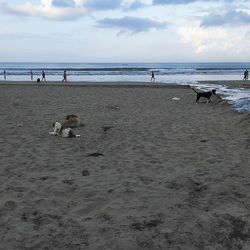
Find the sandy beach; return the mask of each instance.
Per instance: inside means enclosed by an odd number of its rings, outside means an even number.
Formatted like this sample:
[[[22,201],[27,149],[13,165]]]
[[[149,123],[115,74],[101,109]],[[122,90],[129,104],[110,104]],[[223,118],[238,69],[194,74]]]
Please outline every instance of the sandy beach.
[[[30,85],[14,84],[12,85],[0,85],[1,124],[0,139],[1,148],[0,155],[0,229],[0,250],[74,249],[104,250],[131,250],[202,249],[206,250],[223,249],[250,249],[250,114],[237,112],[222,99],[214,97],[211,104],[202,99],[199,104],[195,104],[196,94],[187,86],[97,86],[76,86]],[[62,122],[65,116],[72,113],[78,115],[85,126],[73,130],[80,138],[62,138],[49,135],[54,121]]]

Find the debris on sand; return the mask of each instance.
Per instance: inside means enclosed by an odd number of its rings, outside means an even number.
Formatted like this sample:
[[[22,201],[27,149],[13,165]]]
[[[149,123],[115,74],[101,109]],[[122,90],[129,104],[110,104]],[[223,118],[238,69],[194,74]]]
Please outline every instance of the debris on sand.
[[[93,152],[95,153],[91,153],[86,156],[88,157],[94,157],[105,156],[103,154],[98,152]]]

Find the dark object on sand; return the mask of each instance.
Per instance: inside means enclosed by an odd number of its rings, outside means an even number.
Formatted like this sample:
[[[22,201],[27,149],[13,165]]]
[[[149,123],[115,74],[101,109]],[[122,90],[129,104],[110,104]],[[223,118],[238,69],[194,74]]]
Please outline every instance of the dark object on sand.
[[[37,83],[41,83],[41,82],[40,78],[37,78]]]
[[[50,177],[47,176],[45,176],[38,179],[39,180],[44,181],[48,179]]]
[[[112,126],[103,126],[102,129],[105,133],[110,129],[114,127]]]
[[[89,176],[90,174],[88,170],[83,170],[82,172],[82,176]]]
[[[71,179],[69,180],[65,179],[67,180],[63,180],[62,182],[69,185],[73,185],[74,183],[75,182]]]
[[[83,125],[77,115],[73,114],[68,115],[66,116],[64,121],[62,125],[63,127],[64,128],[75,128],[84,126],[84,123]]]
[[[89,154],[86,156],[90,157],[94,157],[105,156],[101,153],[96,152],[94,153]]]
[[[106,108],[114,110],[118,110],[121,108],[117,105],[107,105]]]
[[[216,95],[216,90],[214,89],[210,91],[206,92],[197,92],[193,87],[192,90],[196,93],[197,93],[196,103],[198,103],[198,100],[202,97],[208,99],[207,102],[211,102],[211,97],[213,94]]]
[[[209,140],[206,139],[204,139],[199,142],[205,143]]]
[[[137,222],[135,222],[131,224],[131,228],[134,230],[139,231],[149,230],[153,228],[155,228],[159,225],[163,223],[164,222],[159,219],[153,219],[149,221]]]

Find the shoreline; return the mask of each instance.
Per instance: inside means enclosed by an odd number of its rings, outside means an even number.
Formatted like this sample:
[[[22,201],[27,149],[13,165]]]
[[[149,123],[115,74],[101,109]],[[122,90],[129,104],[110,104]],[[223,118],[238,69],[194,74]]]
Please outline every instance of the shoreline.
[[[45,86],[58,87],[97,87],[118,88],[169,88],[186,88],[189,86],[188,84],[184,85],[185,84],[182,85],[174,83],[162,83],[154,82],[156,83],[142,82],[127,82],[123,81],[115,82],[85,82],[81,81],[77,82],[70,82],[64,83],[56,81],[49,81],[41,83],[37,83],[24,81],[9,81],[1,82],[0,80],[0,87],[3,86],[34,86],[41,87]]]
[[[186,85],[181,83],[176,83],[172,82],[172,83],[157,82],[153,82],[147,81],[149,82],[141,81],[70,81],[66,83],[62,83],[61,81],[49,81],[38,83],[34,81],[28,80],[30,81],[18,81],[0,80],[0,85],[34,85],[38,86],[47,85],[66,86],[70,85],[74,86],[74,85],[78,86],[78,85],[82,86],[97,85],[105,85],[110,86],[123,85],[128,86],[132,85],[141,86],[141,85],[146,86],[163,86],[163,87],[167,85],[182,85]],[[202,84],[208,83],[209,84],[215,84],[224,85],[230,87],[243,87],[250,88],[250,80],[245,81],[241,80],[208,80],[204,81],[196,81],[197,83]],[[187,85],[190,83],[185,84]]]
[[[250,88],[250,80],[246,81],[241,80],[237,81],[227,81],[229,80],[222,81],[211,80],[207,81],[198,81],[198,83],[203,84],[215,84],[224,85],[228,87],[239,88],[237,87],[242,88]]]

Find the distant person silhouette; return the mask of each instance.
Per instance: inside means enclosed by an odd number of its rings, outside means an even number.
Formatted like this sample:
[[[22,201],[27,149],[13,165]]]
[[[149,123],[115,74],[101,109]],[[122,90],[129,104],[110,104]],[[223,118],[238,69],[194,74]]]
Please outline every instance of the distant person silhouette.
[[[31,75],[31,80],[33,80],[33,73],[32,69],[30,73]]]
[[[4,77],[4,80],[6,80],[6,73],[5,69],[3,73]]]
[[[67,73],[65,69],[64,71],[63,78],[62,82],[67,82]]]
[[[45,81],[46,83],[46,78],[44,70],[42,72],[42,81]]]
[[[151,77],[151,82],[155,82],[155,76],[153,71],[152,70]]]
[[[247,69],[244,71],[244,75],[243,80],[248,80],[249,74],[248,70]]]

